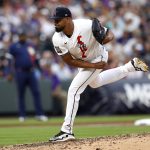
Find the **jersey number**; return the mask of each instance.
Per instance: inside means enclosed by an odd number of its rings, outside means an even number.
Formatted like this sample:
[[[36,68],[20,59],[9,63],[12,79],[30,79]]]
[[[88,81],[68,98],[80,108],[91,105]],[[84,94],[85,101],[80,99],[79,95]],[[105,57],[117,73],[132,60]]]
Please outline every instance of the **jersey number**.
[[[82,36],[80,34],[77,38],[77,42],[82,54],[82,58],[86,58],[87,57],[85,53],[87,50],[86,44],[82,41],[81,40]]]

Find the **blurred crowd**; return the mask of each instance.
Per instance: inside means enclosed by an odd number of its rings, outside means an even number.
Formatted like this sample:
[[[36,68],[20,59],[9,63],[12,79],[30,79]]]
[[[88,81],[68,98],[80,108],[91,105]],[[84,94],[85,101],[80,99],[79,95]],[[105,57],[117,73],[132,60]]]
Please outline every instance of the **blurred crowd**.
[[[10,44],[18,40],[18,33],[19,29],[23,29],[26,33],[28,37],[28,39],[34,46],[38,55],[42,72],[38,70],[36,72],[38,79],[50,77],[48,75],[55,75],[59,81],[63,81],[68,80],[73,78],[76,73],[76,69],[68,67],[56,54],[52,42],[52,36],[54,32],[54,28],[53,23],[49,18],[55,7],[59,5],[64,5],[68,7],[72,12],[74,18],[92,18],[96,17],[100,19],[102,24],[112,30],[116,39],[106,45],[110,55],[108,68],[115,67],[125,63],[129,60],[134,57],[139,57],[146,61],[150,66],[150,29],[149,31],[150,23],[150,2],[147,0],[93,0],[1,0],[0,3],[0,77],[6,79],[9,71],[9,59],[12,59],[8,52]],[[140,72],[132,77],[141,77],[142,73]]]

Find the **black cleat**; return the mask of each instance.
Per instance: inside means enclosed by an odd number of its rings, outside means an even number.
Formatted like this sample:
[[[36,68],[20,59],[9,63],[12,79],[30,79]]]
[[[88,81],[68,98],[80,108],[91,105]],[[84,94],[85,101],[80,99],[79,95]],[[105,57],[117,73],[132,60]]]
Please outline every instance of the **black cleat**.
[[[58,142],[65,141],[74,140],[75,139],[74,134],[66,133],[62,131],[61,130],[58,134],[53,137],[49,139],[49,141],[54,142]]]

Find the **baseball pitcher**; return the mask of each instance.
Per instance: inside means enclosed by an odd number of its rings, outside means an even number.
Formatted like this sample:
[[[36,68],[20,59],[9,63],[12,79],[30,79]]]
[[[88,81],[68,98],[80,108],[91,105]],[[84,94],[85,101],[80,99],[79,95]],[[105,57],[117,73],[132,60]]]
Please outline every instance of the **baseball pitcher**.
[[[129,72],[140,71],[148,71],[148,66],[144,62],[137,58],[133,59],[126,64],[122,66],[108,70],[102,72],[102,71],[107,63],[108,57],[108,53],[104,46],[105,43],[112,41],[114,36],[112,32],[106,28],[101,25],[100,21],[96,18],[92,20],[88,19],[77,19],[73,20],[72,15],[69,9],[65,7],[56,7],[54,14],[51,18],[54,22],[56,32],[54,34],[52,40],[57,54],[61,56],[64,62],[65,62],[69,65],[79,68],[79,72],[78,73],[73,80],[69,88],[68,93],[66,112],[66,115],[60,132],[49,140],[55,142],[59,141],[63,141],[75,139],[73,132],[73,125],[76,114],[78,109],[80,97],[81,94],[85,89],[88,85],[94,88],[100,87],[107,84],[117,81],[127,76]]]

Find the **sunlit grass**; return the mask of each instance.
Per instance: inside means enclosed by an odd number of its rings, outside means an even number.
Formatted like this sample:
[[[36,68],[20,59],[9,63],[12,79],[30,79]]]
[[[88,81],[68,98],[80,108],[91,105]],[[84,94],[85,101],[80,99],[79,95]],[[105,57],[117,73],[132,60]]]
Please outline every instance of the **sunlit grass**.
[[[17,118],[6,118],[0,119],[0,146],[9,145],[40,142],[47,142],[50,137],[59,132],[61,125],[63,121],[63,117],[59,117],[55,118],[49,118],[48,122],[41,122],[34,119],[36,118],[30,118],[28,119],[24,122],[20,123]],[[134,126],[133,123],[136,119],[148,118],[150,116],[144,115],[136,115],[134,116],[95,116],[77,117],[75,122],[74,131],[76,138],[86,138],[91,137],[108,136],[112,136],[125,134],[138,133],[146,133],[150,132],[150,126]],[[130,122],[130,124],[129,125],[121,126],[117,126],[110,124],[112,122]],[[108,123],[108,124],[102,125],[101,123],[103,122]],[[96,125],[93,124],[96,123],[100,123]],[[89,123],[90,125],[87,124]]]

